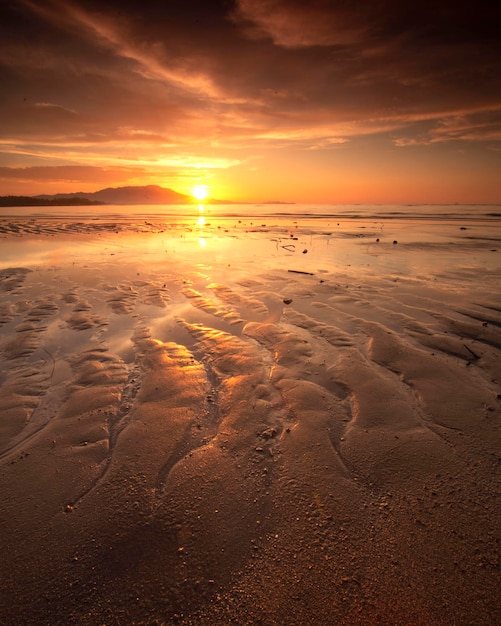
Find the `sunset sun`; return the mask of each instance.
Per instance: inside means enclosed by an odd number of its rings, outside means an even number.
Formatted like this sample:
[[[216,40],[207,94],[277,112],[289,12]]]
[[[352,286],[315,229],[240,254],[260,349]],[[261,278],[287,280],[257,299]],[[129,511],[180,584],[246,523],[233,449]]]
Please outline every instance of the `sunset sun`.
[[[191,193],[191,194],[194,198],[200,202],[201,202],[207,199],[209,195],[209,187],[205,185],[197,185],[192,188]]]

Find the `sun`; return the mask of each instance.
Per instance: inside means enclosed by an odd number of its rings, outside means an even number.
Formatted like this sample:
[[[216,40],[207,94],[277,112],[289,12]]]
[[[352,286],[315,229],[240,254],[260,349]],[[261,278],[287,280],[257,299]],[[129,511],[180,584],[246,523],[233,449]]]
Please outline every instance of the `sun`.
[[[191,194],[194,198],[200,202],[202,202],[208,198],[209,194],[209,187],[205,185],[197,185],[192,188],[191,193]]]

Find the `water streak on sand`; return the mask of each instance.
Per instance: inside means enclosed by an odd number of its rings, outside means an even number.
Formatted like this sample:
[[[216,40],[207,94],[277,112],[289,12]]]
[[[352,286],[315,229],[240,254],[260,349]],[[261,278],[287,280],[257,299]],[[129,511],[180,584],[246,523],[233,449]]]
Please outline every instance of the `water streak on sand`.
[[[0,486],[2,497],[0,549],[8,570],[0,591],[0,622],[25,624],[178,623],[188,626],[229,623],[298,624],[441,624],[492,623],[499,607],[501,529],[499,515],[501,420],[501,310],[499,306],[501,226],[487,209],[445,208],[429,220],[429,207],[414,208],[406,214],[390,208],[321,214],[303,207],[304,218],[268,207],[230,219],[211,206],[211,219],[201,226],[188,213],[170,221],[165,215],[114,217],[9,216],[0,220],[3,255],[0,267]]]

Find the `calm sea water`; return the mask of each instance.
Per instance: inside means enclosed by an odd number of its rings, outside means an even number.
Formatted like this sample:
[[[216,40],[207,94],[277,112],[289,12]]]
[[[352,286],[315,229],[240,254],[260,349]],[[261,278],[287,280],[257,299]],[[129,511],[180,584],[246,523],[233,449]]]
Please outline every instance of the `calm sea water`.
[[[111,218],[153,217],[158,218],[186,217],[198,215],[202,212],[207,216],[222,217],[274,217],[320,219],[325,218],[356,219],[370,220],[377,219],[388,219],[491,220],[498,221],[501,217],[501,205],[413,205],[409,204],[395,205],[377,205],[291,204],[213,204],[195,205],[115,205],[64,207],[0,207],[0,217],[21,217],[88,218],[92,219]]]
[[[501,205],[328,205],[314,204],[196,205],[117,205],[74,207],[35,207],[3,208],[0,212],[0,269],[11,267],[52,267],[81,261],[103,263],[103,268],[119,260],[156,267],[171,262],[189,271],[195,266],[211,268],[211,282],[225,282],[238,276],[246,278],[258,268],[262,270],[297,270],[314,274],[321,272],[344,276],[349,283],[364,279],[378,281],[404,277],[429,283],[433,281],[450,291],[484,293],[487,299],[498,293],[501,270]]]

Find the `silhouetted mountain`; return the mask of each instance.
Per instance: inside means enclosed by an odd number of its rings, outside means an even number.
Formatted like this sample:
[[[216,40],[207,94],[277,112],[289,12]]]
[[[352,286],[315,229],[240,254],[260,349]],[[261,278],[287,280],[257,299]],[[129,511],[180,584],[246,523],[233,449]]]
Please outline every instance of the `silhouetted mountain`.
[[[0,206],[66,206],[108,204],[114,205],[163,204],[199,204],[200,202],[191,196],[179,193],[167,188],[155,185],[146,186],[128,186],[113,188],[107,188],[94,192],[61,193],[52,195],[42,194],[35,196],[0,196]],[[221,201],[211,198],[204,201],[203,204],[233,204],[228,200]]]
[[[108,204],[185,204],[194,202],[190,196],[178,193],[170,189],[154,185],[148,186],[129,186],[114,188],[107,188],[94,192],[80,192],[64,194],[46,195],[40,195],[35,197],[46,200],[60,200],[78,198]]]
[[[67,197],[54,197],[50,196],[42,197],[18,196],[0,196],[0,207],[16,207],[39,206],[87,206],[102,205],[105,203],[99,201],[77,196],[69,198]]]

